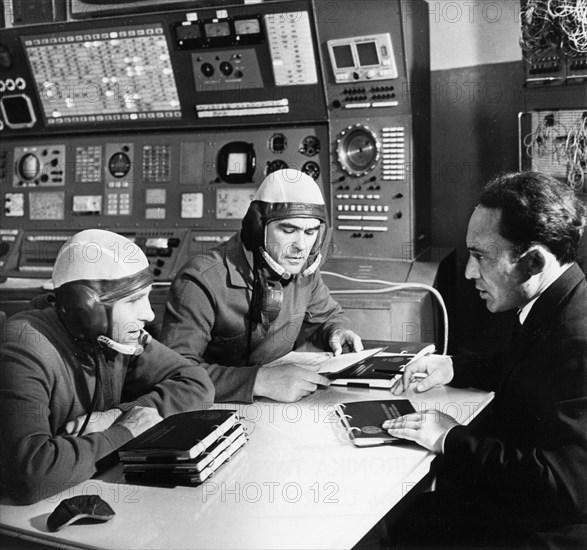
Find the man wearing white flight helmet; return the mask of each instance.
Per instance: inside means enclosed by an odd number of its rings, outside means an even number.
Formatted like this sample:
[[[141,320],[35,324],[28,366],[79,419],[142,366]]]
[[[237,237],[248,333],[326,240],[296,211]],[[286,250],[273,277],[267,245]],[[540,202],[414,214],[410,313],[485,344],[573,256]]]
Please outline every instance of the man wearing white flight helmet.
[[[213,386],[205,370],[190,363],[178,354],[154,340],[144,330],[144,325],[155,318],[148,298],[152,283],[148,260],[138,246],[122,236],[104,230],[85,230],[71,237],[61,249],[53,269],[54,299],[46,301],[42,309],[30,309],[9,318],[3,329],[1,350],[0,389],[0,431],[3,440],[0,452],[0,471],[2,486],[15,501],[26,503],[35,502],[90,478],[97,472],[97,462],[168,415],[209,406],[213,401]]]
[[[293,349],[301,333],[320,346],[340,354],[344,345],[356,351],[362,350],[361,338],[350,329],[350,322],[323,282],[318,268],[322,258],[320,252],[326,233],[326,216],[324,200],[317,184],[310,176],[296,170],[287,169],[274,172],[267,176],[256,193],[242,222],[242,230],[225,243],[202,255],[193,258],[176,274],[168,299],[161,338],[164,343],[196,363],[208,363],[207,368],[216,388],[216,400],[250,402],[258,395],[280,401],[296,401],[314,391],[320,385],[328,385],[328,380],[311,369],[292,365],[270,368],[263,365],[286,354]]]

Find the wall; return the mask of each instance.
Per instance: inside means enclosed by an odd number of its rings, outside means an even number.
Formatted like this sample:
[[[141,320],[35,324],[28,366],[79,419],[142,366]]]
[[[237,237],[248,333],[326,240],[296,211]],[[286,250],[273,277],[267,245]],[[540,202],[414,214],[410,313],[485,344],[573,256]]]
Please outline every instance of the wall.
[[[477,0],[427,0],[429,11],[431,51],[430,56],[431,71],[438,71],[480,65],[501,63],[521,60],[521,52],[518,42],[520,32],[519,21],[520,1],[516,0],[481,1]]]
[[[517,115],[523,108],[522,86],[523,71],[519,46],[519,2],[515,0],[487,1],[431,1],[429,2],[431,50],[431,158],[432,244],[436,247],[455,247],[457,251],[456,308],[451,323],[453,351],[463,344],[470,348],[486,351],[502,347],[507,340],[507,332],[511,314],[489,314],[470,281],[464,280],[464,270],[468,255],[465,240],[468,221],[484,183],[497,172],[518,169],[517,136]]]

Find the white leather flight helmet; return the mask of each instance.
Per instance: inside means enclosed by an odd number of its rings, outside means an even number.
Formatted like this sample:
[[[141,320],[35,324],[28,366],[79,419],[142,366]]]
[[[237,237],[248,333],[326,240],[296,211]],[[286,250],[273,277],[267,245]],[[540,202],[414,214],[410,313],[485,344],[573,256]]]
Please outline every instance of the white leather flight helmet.
[[[134,243],[125,237],[109,231],[98,229],[83,230],[71,237],[62,247],[57,257],[53,270],[52,278],[55,291],[57,313],[73,337],[82,340],[95,340],[121,353],[129,355],[138,354],[143,351],[142,345],[134,346],[112,341],[111,310],[115,302],[151,285],[153,281],[148,260],[142,250]],[[150,338],[146,331],[140,341],[144,346]]]
[[[288,218],[316,218],[321,222],[319,234],[306,262],[306,267],[302,272],[302,276],[310,275],[318,269],[322,259],[320,252],[326,233],[326,212],[324,199],[318,184],[308,175],[295,169],[282,169],[271,173],[264,180],[257,191],[242,222],[241,239],[247,249],[254,252],[259,252],[265,261],[272,270],[285,279],[289,279],[291,275],[272,259],[267,251],[266,234],[267,225],[272,221]]]

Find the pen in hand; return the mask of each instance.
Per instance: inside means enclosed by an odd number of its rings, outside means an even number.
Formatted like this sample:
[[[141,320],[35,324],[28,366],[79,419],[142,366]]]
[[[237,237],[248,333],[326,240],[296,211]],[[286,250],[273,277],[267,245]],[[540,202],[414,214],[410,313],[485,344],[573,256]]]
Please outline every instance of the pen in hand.
[[[411,364],[422,358],[432,354],[436,351],[436,348],[434,344],[430,344],[432,345],[427,346],[414,355],[408,362],[404,367],[404,369]]]
[[[411,364],[422,358],[423,358],[432,354],[437,350],[434,344],[430,344],[432,345],[427,346],[414,355],[403,368],[404,371]],[[429,374],[425,373],[418,372],[411,375],[411,380],[420,380],[426,378]],[[398,378],[395,382],[390,389],[393,393],[403,378],[403,374],[398,377]]]

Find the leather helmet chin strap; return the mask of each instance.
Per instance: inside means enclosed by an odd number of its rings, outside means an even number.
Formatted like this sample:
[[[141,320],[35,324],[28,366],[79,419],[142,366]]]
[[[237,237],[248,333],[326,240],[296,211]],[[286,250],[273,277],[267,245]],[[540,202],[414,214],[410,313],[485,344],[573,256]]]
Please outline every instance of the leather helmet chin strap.
[[[275,261],[263,247],[259,247],[260,253],[267,264],[277,275],[287,281],[292,277],[292,274],[285,270],[279,263]],[[319,253],[313,263],[300,273],[302,277],[308,276],[316,272],[322,260],[322,255]]]

